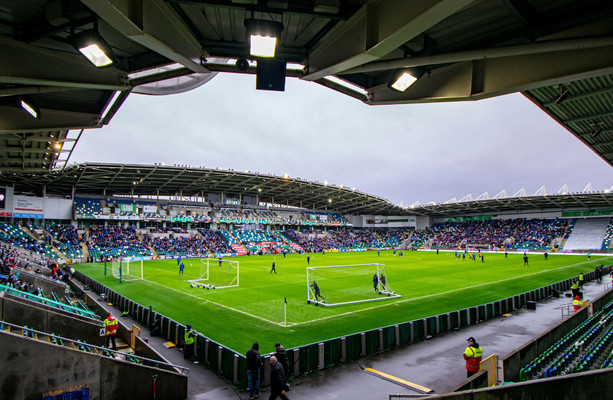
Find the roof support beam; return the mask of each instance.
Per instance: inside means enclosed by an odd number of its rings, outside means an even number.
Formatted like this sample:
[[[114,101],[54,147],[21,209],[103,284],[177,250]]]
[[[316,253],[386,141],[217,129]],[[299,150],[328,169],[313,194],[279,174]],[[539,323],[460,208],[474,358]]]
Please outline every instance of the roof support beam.
[[[169,7],[161,0],[80,0],[114,28],[132,40],[169,59],[181,64],[192,71],[204,73],[209,71],[200,64],[200,60],[207,56],[199,42],[194,37]]]
[[[367,3],[326,40],[310,54],[308,61],[308,72],[304,79],[314,81],[379,59],[398,49],[402,45],[419,35],[429,28],[473,2],[473,0],[416,0],[409,2],[405,0],[375,0]]]
[[[82,113],[49,109],[41,109],[41,117],[38,119],[34,119],[25,111],[15,107],[0,106],[0,135],[4,133],[26,133],[55,130],[63,130],[89,128],[100,128],[99,116],[94,114]]]
[[[88,89],[115,90],[127,90],[131,88],[128,84],[127,79],[123,72],[112,68],[98,69],[77,53],[73,54],[51,50],[27,44],[0,36],[0,50],[3,59],[11,61],[0,63],[0,83],[38,86],[36,85]]]
[[[417,81],[404,92],[397,92],[384,85],[372,88],[370,104],[403,104],[448,101],[477,100],[562,83],[571,80],[578,80],[613,73],[613,46],[595,48],[563,51],[460,62],[434,70]],[[547,68],[541,67],[547,64]]]

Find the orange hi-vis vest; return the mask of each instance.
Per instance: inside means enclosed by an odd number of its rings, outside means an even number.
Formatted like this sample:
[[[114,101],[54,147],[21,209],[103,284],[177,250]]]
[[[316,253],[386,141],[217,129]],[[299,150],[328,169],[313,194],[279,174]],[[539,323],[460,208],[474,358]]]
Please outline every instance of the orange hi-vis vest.
[[[117,331],[118,327],[118,321],[115,317],[111,316],[109,316],[104,320],[103,325],[105,328],[105,335],[115,335]]]
[[[483,351],[482,351],[481,347],[476,347],[468,346],[464,353],[464,357],[466,361],[466,367],[467,371],[474,372],[478,372],[480,369],[480,364],[482,360]]]

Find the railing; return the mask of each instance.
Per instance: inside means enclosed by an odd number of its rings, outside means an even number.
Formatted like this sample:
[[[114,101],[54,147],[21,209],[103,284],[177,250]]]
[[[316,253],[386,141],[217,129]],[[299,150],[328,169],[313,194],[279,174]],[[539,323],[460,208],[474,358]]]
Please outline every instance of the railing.
[[[50,344],[58,345],[75,349],[90,353],[128,362],[134,363],[165,370],[174,371],[186,376],[189,372],[189,368],[143,357],[85,343],[79,340],[69,339],[61,336],[32,329],[26,326],[22,326],[5,322],[0,322],[0,330],[11,333],[11,329],[22,330],[21,336],[37,340],[42,340],[42,338],[48,338]],[[6,327],[12,328],[7,330]]]

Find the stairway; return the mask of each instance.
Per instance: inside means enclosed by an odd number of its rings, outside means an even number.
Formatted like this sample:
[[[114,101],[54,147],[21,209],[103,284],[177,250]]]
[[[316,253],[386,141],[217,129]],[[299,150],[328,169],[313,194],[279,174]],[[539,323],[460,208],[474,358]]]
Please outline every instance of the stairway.
[[[21,226],[21,229],[33,239],[37,241],[40,241],[41,239],[36,233],[31,231],[28,227],[24,226]]]
[[[66,257],[64,253],[63,253],[57,248],[52,244],[50,243],[49,245],[54,252],[65,262],[67,262],[68,258]]]
[[[89,251],[86,243],[85,242],[81,242],[80,244],[82,248],[83,254],[84,259],[87,260],[89,259],[90,255],[89,256]]]

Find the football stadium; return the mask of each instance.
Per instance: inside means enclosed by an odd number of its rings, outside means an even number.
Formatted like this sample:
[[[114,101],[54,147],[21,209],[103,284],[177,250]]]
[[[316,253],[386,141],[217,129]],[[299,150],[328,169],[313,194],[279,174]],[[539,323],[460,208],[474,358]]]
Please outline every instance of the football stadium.
[[[150,95],[155,101],[208,87],[223,76],[253,76],[257,91],[285,93],[286,81],[299,80],[343,95],[348,101],[383,107],[489,99],[518,92],[583,148],[613,167],[613,6],[606,1],[380,0],[0,0],[0,232],[0,399],[254,399],[259,397],[340,399],[492,399],[607,398],[613,375],[613,188],[547,191],[517,191],[404,206],[375,193],[316,179],[212,167],[134,161],[146,147],[134,147],[124,162],[70,162],[91,131],[108,126],[133,96]],[[274,130],[261,141],[287,139]],[[252,118],[248,110],[240,110],[239,118]],[[222,155],[231,155],[237,148],[223,148]],[[378,169],[375,161],[364,168]]]

